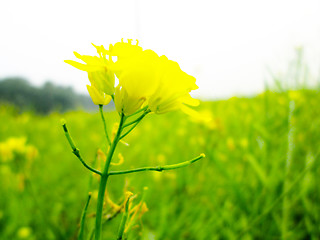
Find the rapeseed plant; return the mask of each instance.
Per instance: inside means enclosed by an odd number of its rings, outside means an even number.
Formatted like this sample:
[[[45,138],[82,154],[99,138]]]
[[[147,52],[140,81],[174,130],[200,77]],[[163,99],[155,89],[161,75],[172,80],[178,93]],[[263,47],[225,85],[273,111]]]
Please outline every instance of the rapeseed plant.
[[[86,86],[94,104],[99,105],[100,113],[104,128],[108,148],[106,153],[100,153],[100,158],[105,159],[102,171],[90,167],[82,158],[79,150],[75,145],[68,131],[65,121],[61,122],[67,139],[74,153],[85,167],[101,177],[97,199],[95,230],[95,240],[101,240],[103,208],[107,181],[110,176],[145,171],[158,171],[169,170],[187,166],[197,161],[206,155],[202,154],[191,160],[177,164],[151,167],[146,167],[121,171],[110,171],[110,166],[116,147],[119,142],[125,143],[122,139],[130,133],[139,123],[145,116],[151,113],[159,114],[166,113],[171,111],[180,110],[189,115],[199,117],[196,111],[188,106],[199,106],[199,100],[192,98],[190,92],[198,88],[195,78],[182,71],[177,63],[168,59],[166,56],[158,56],[153,50],[143,50],[137,43],[132,45],[132,39],[127,42],[122,41],[114,44],[110,44],[108,51],[102,46],[93,45],[96,49],[99,56],[95,56],[81,55],[74,51],[75,56],[85,63],[81,63],[67,59],[65,62],[80,70],[87,72],[91,85]],[[113,99],[117,111],[120,117],[119,123],[114,126],[111,137],[109,137],[106,121],[103,114],[103,105],[106,105]],[[122,239],[123,235],[127,232],[131,225],[133,220],[129,219],[130,211],[130,193],[126,198],[126,204],[124,216],[119,230],[118,239]],[[141,203],[140,207],[142,212],[146,212],[146,206]],[[119,84],[115,87],[115,76],[119,80]],[[123,161],[122,155],[118,155],[119,162]],[[135,116],[134,120],[128,120]]]

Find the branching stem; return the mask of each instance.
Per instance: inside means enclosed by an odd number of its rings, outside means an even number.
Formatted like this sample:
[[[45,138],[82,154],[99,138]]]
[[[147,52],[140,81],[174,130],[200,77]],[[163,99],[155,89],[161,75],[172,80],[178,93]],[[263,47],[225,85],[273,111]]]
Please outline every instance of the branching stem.
[[[159,172],[167,170],[171,170],[181,168],[190,165],[195,162],[205,157],[205,156],[206,155],[202,154],[197,157],[191,160],[190,160],[176,164],[162,166],[152,167],[144,167],[130,170],[116,171],[110,171],[109,173],[110,177],[112,175],[116,175],[132,173],[144,171],[159,171]]]
[[[68,141],[74,155],[77,156],[77,157],[84,166],[91,171],[99,175],[103,174],[99,171],[93,168],[86,164],[86,163],[82,158],[79,150],[75,145],[70,135],[65,122],[63,122],[62,125],[65,135]]]
[[[150,111],[151,110],[146,110],[141,116],[134,120],[124,125],[123,128],[125,128],[135,123],[139,123]]]
[[[122,139],[130,133],[139,123],[150,111],[148,111],[148,110],[144,112],[140,117],[133,121],[123,126],[125,127],[122,128],[128,127],[126,126],[132,125],[132,127],[125,133],[120,137],[120,141]]]
[[[143,111],[146,111],[148,108],[148,106],[144,106],[146,107],[142,108],[134,113],[126,117],[128,118],[133,116]]]

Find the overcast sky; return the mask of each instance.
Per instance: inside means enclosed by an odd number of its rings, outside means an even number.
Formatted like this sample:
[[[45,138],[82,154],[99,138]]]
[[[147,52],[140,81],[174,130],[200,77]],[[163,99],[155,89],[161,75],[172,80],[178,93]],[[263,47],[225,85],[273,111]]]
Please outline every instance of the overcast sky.
[[[84,72],[75,69],[63,62],[64,59],[74,59],[73,50],[83,54],[96,54],[95,50],[90,43],[109,45],[124,38],[138,38],[142,47],[151,49],[179,63],[184,71],[196,77],[199,88],[196,95],[206,98],[228,97],[235,94],[242,95],[255,93],[263,90],[264,82],[268,76],[266,69],[271,67],[275,72],[283,71],[294,54],[295,47],[303,46],[311,67],[315,74],[320,68],[320,0],[275,0],[261,1],[257,0],[195,1],[183,1],[163,0],[159,1],[143,0],[115,1],[80,1],[62,0],[49,1],[23,0],[19,1],[11,0],[9,1],[0,1],[0,78],[11,76],[24,76],[37,86],[49,80],[61,85],[72,86],[77,92],[86,92],[87,76]]]

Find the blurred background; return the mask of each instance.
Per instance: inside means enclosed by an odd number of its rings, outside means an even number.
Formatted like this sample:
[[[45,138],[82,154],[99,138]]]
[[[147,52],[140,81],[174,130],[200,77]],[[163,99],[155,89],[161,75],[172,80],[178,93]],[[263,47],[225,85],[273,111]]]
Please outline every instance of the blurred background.
[[[187,168],[165,173],[144,173],[112,178],[108,191],[111,200],[120,206],[126,189],[137,194],[136,205],[145,202],[150,210],[131,222],[135,225],[128,234],[130,239],[320,239],[319,139],[320,135],[320,21],[318,0],[222,1],[149,1],[142,0],[122,1],[13,1],[0,1],[0,239],[77,239],[80,217],[89,191],[93,193],[85,232],[89,240],[93,225],[98,179],[91,176],[71,153],[60,125],[60,119],[65,118],[76,143],[87,162],[99,166],[98,148],[107,151],[97,108],[92,102],[86,91],[87,74],[71,67],[62,61],[69,59],[75,60],[73,51],[93,56],[97,53],[91,43],[105,46],[126,39],[139,39],[139,45],[177,62],[184,71],[196,77],[199,88],[191,95],[202,100],[202,104],[196,110],[212,120],[191,119],[178,112],[158,116],[151,115],[125,140],[129,145],[120,145],[117,154],[124,158],[124,164],[112,167],[117,170],[138,167],[178,163],[192,158],[203,152],[208,157]],[[105,217],[104,232],[105,239],[114,239],[122,215],[117,213],[111,218]],[[105,109],[109,133],[118,119],[111,103]],[[114,210],[108,201],[105,211],[110,215]],[[149,190],[143,193],[144,186]]]

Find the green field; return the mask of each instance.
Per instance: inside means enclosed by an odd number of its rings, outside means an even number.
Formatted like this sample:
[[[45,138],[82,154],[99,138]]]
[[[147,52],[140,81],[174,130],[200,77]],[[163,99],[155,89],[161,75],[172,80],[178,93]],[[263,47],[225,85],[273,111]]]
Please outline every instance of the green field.
[[[320,170],[319,163],[320,141],[320,95],[318,90],[301,90],[277,93],[268,91],[252,98],[240,98],[202,103],[198,111],[213,119],[208,122],[199,122],[179,112],[161,115],[149,114],[124,141],[130,145],[120,143],[115,156],[121,153],[124,159],[124,164],[112,166],[112,170],[118,170],[178,163],[195,157],[202,153],[207,154],[205,158],[187,167],[171,171],[135,173],[110,177],[107,188],[108,193],[113,202],[120,203],[124,200],[124,191],[130,191],[138,196],[133,201],[133,205],[139,203],[145,187],[144,200],[149,210],[138,219],[128,234],[128,239],[192,240],[225,239],[320,239]],[[0,142],[4,143],[11,137],[24,137],[27,145],[35,146],[37,152],[26,154],[18,149],[10,159],[5,151],[0,149],[0,239],[77,239],[81,215],[89,192],[92,192],[92,199],[89,205],[84,234],[89,237],[94,225],[98,179],[87,170],[72,153],[61,127],[60,119],[65,118],[70,132],[85,161],[99,168],[96,158],[98,147],[106,152],[106,142],[98,110],[93,114],[77,111],[61,114],[55,113],[45,116],[27,113],[18,114],[14,107],[0,106]],[[121,219],[122,213],[116,214],[102,226],[104,239],[115,239]],[[120,119],[115,112],[105,114],[110,134],[113,124]],[[106,212],[111,212],[110,203],[106,203]],[[120,161],[115,157],[114,162]]]

